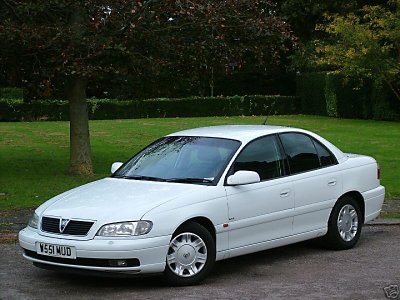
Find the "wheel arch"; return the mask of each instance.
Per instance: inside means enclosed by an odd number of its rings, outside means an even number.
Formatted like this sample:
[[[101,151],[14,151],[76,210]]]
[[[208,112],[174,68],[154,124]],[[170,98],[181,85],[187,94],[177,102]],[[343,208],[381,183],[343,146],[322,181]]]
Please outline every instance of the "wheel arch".
[[[350,191],[348,192],[347,192],[341,196],[340,196],[338,200],[344,197],[350,197],[354,199],[358,205],[360,209],[362,216],[361,214],[361,219],[364,224],[365,218],[365,202],[363,197],[361,193],[357,191]]]
[[[188,223],[193,222],[203,226],[205,228],[209,231],[212,236],[214,240],[215,243],[216,241],[216,232],[215,227],[213,223],[209,218],[202,216],[197,216],[199,217],[194,217],[187,220],[180,224],[177,228],[174,233],[181,227]]]

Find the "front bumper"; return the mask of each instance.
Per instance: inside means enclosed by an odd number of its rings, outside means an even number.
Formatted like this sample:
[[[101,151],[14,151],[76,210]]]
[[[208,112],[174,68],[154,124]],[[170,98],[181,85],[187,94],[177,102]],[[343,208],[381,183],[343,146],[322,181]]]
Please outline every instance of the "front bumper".
[[[19,236],[19,242],[21,247],[25,250],[23,256],[28,260],[38,265],[44,265],[81,270],[132,274],[159,273],[164,271],[165,267],[165,260],[171,236],[165,236],[148,238],[128,239],[113,239],[97,238],[90,240],[73,240],[54,237],[49,237],[41,235],[36,231],[28,227],[20,231]],[[77,260],[61,259],[56,259],[49,257],[36,254],[36,242],[76,247]],[[108,260],[133,260],[138,262],[134,266],[122,267],[107,266]],[[94,261],[99,263],[93,264]]]

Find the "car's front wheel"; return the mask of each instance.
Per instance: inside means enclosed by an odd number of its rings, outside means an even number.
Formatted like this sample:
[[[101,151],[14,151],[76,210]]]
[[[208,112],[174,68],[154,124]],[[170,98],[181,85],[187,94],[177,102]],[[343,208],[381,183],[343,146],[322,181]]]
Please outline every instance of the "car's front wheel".
[[[200,224],[193,222],[188,222],[182,226],[176,231],[171,239],[166,259],[166,267],[164,273],[168,282],[174,285],[192,285],[201,282],[211,270],[214,264],[216,255],[215,242],[212,236],[208,230]]]
[[[362,220],[362,215],[359,206],[355,200],[347,195],[339,199],[332,210],[328,223],[328,231],[326,238],[329,246],[334,249],[343,250],[352,248],[357,242],[361,234]]]

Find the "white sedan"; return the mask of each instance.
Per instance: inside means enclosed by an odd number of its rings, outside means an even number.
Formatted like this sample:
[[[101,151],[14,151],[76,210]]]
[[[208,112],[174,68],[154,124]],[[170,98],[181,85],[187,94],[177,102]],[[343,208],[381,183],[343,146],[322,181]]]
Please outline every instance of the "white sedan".
[[[380,171],[377,162],[372,157],[344,153],[323,138],[309,131],[287,127],[233,125],[201,128],[178,132],[157,140],[125,163],[113,163],[111,177],[78,187],[52,198],[37,208],[27,227],[19,233],[19,242],[24,251],[24,257],[39,267],[50,269],[89,272],[103,272],[131,274],[164,273],[166,279],[173,285],[188,285],[198,283],[210,273],[215,261],[311,239],[322,237],[327,245],[336,249],[350,249],[358,242],[363,224],[379,216],[386,191],[380,184]]]

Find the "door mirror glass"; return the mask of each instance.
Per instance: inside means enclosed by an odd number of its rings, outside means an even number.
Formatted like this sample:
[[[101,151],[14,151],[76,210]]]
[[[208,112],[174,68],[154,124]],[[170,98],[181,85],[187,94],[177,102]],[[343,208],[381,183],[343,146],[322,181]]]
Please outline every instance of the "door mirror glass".
[[[251,171],[237,171],[236,173],[232,175],[227,178],[227,184],[230,185],[242,185],[260,182],[260,178],[257,172]]]

